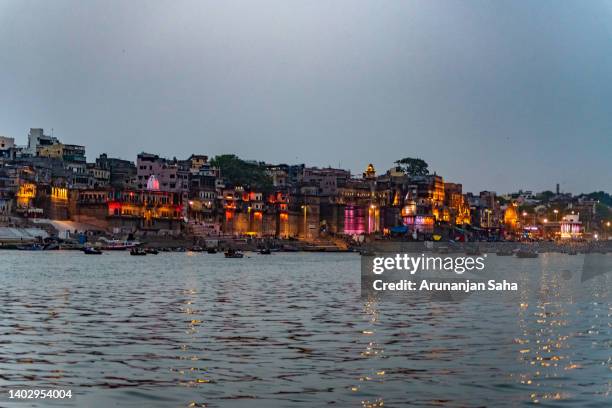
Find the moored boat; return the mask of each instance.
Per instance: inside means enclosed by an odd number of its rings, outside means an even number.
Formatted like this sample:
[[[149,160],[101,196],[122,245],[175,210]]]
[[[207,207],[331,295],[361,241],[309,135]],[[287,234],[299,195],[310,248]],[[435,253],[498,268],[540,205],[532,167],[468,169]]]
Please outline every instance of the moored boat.
[[[33,243],[35,244],[23,245],[17,246],[17,249],[20,250],[24,250],[35,251],[44,250],[44,246],[45,245]]]
[[[539,256],[538,252],[531,250],[517,250],[515,253],[516,257],[519,258],[536,258]]]
[[[244,254],[241,252],[237,251],[233,249],[229,249],[229,250],[225,252],[225,258],[243,258]]]
[[[154,248],[149,248],[145,249],[145,251],[147,254],[151,254],[156,255],[160,252],[156,249]]]
[[[198,245],[191,247],[189,250],[192,252],[203,252],[203,248],[200,246],[196,246]]]
[[[91,255],[97,255],[102,254],[102,251],[96,248],[92,247],[84,247],[83,250],[84,254]]]
[[[261,250],[260,248],[259,254],[264,255],[269,255],[271,254],[271,250],[268,248],[262,248]]]
[[[129,249],[136,248],[140,243],[136,241],[118,240],[101,239],[103,243],[102,249],[107,250],[124,250]]]
[[[130,251],[130,255],[135,256],[143,256],[147,255],[147,253],[144,249],[135,247],[137,248],[132,248]]]
[[[217,248],[213,247],[210,247],[206,249],[206,252],[209,254],[216,254],[217,252]]]

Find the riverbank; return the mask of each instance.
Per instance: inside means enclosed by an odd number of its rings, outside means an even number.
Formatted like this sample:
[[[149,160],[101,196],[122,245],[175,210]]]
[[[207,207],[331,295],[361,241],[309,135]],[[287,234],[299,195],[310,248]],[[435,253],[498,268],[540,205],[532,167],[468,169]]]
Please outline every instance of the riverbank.
[[[547,241],[525,242],[470,242],[466,243],[448,242],[416,241],[400,241],[378,240],[365,244],[361,249],[365,251],[377,253],[433,252],[463,253],[467,251],[477,250],[483,253],[508,252],[517,249],[525,249],[541,253],[563,253],[574,252],[578,253],[599,252],[612,253],[612,240],[602,241]]]

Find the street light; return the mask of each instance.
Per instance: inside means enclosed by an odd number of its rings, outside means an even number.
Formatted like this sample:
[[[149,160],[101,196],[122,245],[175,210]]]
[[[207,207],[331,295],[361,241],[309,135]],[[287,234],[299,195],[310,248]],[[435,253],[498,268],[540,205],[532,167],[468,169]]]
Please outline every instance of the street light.
[[[307,231],[307,205],[302,205],[301,208],[303,209],[304,213],[303,219],[304,237],[306,239],[308,239],[309,235],[309,234]]]
[[[555,215],[555,222],[559,221],[558,220],[558,213],[559,213],[558,209],[554,209],[554,211],[553,211]]]

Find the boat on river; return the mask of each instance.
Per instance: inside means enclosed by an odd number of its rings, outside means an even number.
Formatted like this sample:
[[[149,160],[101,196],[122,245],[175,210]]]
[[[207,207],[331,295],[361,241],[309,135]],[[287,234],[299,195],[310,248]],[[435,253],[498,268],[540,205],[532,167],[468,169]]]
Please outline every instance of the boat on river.
[[[137,241],[117,240],[113,239],[113,240],[106,239],[101,237],[102,245],[102,249],[107,250],[124,250],[131,249],[135,248],[141,244]]]
[[[517,250],[515,254],[517,258],[536,258],[539,256],[538,252],[537,252],[533,250],[529,250],[519,249],[521,250]]]
[[[225,258],[243,258],[244,256],[244,254],[242,252],[234,250],[235,249],[230,249],[225,252]]]
[[[156,249],[154,248],[149,248],[145,249],[145,251],[147,254],[151,254],[156,255],[160,252]]]
[[[17,249],[20,250],[24,250],[35,251],[44,250],[44,245],[35,243],[34,244],[22,245],[17,246]]]
[[[270,255],[271,253],[271,249],[269,248],[263,248],[259,250],[259,254],[264,255]]]
[[[147,253],[144,249],[135,247],[130,250],[130,255],[135,256],[143,256],[147,255]]]
[[[98,255],[102,254],[102,251],[96,248],[92,247],[84,247],[83,250],[84,254],[91,255]]]

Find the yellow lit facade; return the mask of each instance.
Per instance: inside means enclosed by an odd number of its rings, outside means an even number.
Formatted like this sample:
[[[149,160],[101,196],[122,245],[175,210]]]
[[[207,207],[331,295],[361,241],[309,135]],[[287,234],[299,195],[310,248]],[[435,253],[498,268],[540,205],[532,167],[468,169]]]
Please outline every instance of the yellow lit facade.
[[[68,189],[66,188],[56,187],[52,187],[51,196],[52,200],[59,201],[64,201],[68,200]]]
[[[518,215],[517,206],[514,202],[513,204],[508,206],[504,213],[504,224],[510,229],[516,229],[518,224]]]
[[[36,195],[36,185],[32,183],[25,183],[20,185],[16,194],[17,200],[17,207],[30,207],[32,201]]]

